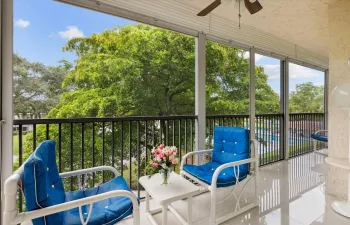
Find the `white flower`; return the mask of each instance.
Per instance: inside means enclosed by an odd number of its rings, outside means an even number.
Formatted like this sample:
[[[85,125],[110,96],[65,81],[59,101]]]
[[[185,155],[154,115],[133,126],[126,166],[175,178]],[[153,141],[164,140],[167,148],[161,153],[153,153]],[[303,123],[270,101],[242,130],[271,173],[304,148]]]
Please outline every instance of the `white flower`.
[[[165,163],[161,164],[161,165],[163,169],[167,169],[167,167]]]

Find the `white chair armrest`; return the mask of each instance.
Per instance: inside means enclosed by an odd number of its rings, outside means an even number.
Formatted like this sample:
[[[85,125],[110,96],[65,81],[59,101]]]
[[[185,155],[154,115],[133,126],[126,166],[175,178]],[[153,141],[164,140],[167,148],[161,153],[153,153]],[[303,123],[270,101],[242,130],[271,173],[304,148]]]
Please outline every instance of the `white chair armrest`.
[[[109,171],[113,172],[115,176],[118,176],[119,174],[117,170],[113,167],[109,166],[98,166],[100,167],[96,167],[79,170],[66,172],[64,173],[60,173],[61,178],[67,178],[69,177],[82,175],[96,172],[105,171]]]
[[[216,169],[213,175],[212,179],[211,188],[216,188],[217,180],[218,177],[221,171],[229,167],[232,167],[241,165],[254,162],[255,163],[257,162],[258,158],[251,158],[247,159],[234,162],[227,163],[220,166]]]
[[[180,171],[183,170],[184,164],[185,166],[186,159],[190,156],[198,154],[206,153],[210,153],[214,150],[212,149],[208,149],[206,150],[202,150],[190,152],[183,156],[181,161],[180,170]]]
[[[92,204],[92,203],[107,199],[120,196],[124,196],[130,198],[132,202],[133,206],[133,210],[137,211],[139,210],[137,198],[136,197],[132,192],[124,190],[114,190],[116,191],[112,191],[105,193],[85,198],[64,203],[32,211],[22,213],[18,213],[15,218],[11,218],[14,220],[11,220],[11,224],[17,224],[26,221],[56,213],[79,207],[86,205]]]
[[[315,134],[322,133],[320,132],[328,133],[328,130],[319,130],[314,133]]]

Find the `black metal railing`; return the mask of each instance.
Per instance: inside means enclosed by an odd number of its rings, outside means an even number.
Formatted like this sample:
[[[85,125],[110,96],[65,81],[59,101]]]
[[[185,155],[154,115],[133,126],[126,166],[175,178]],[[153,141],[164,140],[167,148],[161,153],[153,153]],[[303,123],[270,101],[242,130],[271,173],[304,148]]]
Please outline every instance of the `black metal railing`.
[[[255,120],[256,134],[256,138],[259,142],[258,147],[259,158],[260,160],[260,165],[265,165],[282,160],[283,158],[283,141],[282,137],[283,132],[282,128],[283,122],[283,114],[257,114]],[[209,149],[213,147],[213,130],[215,126],[238,126],[243,127],[249,129],[250,123],[249,115],[216,115],[214,116],[207,116],[206,129],[206,145]]]
[[[258,143],[259,157],[260,165],[265,165],[279,161],[284,159],[283,148],[283,122],[284,118],[283,114],[257,114],[255,123],[256,129],[256,139],[258,140],[259,144]]]
[[[248,129],[249,127],[249,115],[215,115],[211,116],[207,116],[206,121],[206,147],[209,149],[213,148],[214,142],[213,144],[214,136],[214,127],[217,126],[236,126],[243,127]]]
[[[63,172],[103,165],[107,165],[115,167],[128,183],[132,190],[136,192],[139,197],[143,197],[142,190],[138,182],[139,177],[147,174],[147,167],[153,147],[162,143],[169,145],[175,145],[179,150],[179,162],[183,155],[194,149],[194,129],[196,116],[171,116],[167,117],[145,117],[99,118],[55,119],[14,120],[14,138],[15,160],[14,169],[18,168],[42,141],[50,139],[56,141],[56,149],[57,161],[59,172]],[[93,176],[89,181],[87,187],[92,187],[109,179],[114,175],[108,172],[104,172]],[[64,181],[65,190],[76,190],[79,186],[77,178],[72,178]],[[19,196],[19,207],[22,211],[22,196]]]
[[[313,151],[313,142],[311,138],[311,134],[319,130],[325,130],[325,118],[324,113],[291,113],[289,117],[289,156],[292,157],[307,153]],[[319,142],[317,144],[317,149],[325,148],[325,143]]]
[[[63,172],[103,165],[107,165],[115,167],[139,197],[143,198],[143,193],[138,181],[139,177],[147,174],[147,167],[152,148],[162,143],[176,146],[179,150],[179,162],[183,155],[195,149],[195,126],[196,116],[164,116],[160,117],[131,117],[109,118],[85,118],[63,119],[36,119],[14,120],[14,169],[18,168],[41,142],[48,139],[54,140],[56,144],[57,163],[59,168],[59,172]],[[284,118],[283,114],[258,114],[255,119],[256,135],[258,142],[260,165],[266,165],[284,159],[283,122]],[[290,134],[289,145],[290,157],[312,151],[312,145],[310,137],[310,133],[324,128],[324,114],[290,114]],[[249,129],[249,115],[217,115],[206,117],[206,148],[213,148],[213,131],[215,126],[239,126]],[[94,175],[89,180],[87,187],[92,187],[111,178],[113,174],[107,172]],[[77,178],[72,178],[64,181],[66,190],[76,190],[79,186]],[[22,211],[22,196],[19,195],[19,207]]]

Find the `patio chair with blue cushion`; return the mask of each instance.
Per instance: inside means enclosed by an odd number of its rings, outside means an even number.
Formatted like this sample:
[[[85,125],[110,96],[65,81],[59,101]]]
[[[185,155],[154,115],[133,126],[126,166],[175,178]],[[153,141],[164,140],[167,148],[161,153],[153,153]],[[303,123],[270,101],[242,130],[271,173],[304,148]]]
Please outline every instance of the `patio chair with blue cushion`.
[[[327,149],[320,149],[322,150],[317,149],[317,142],[321,142],[328,143],[328,130],[320,130],[310,135],[313,140],[313,144],[314,152],[320,154],[328,156],[328,152]]]
[[[58,174],[55,151],[55,142],[50,140],[42,143],[40,145],[20,168],[6,180],[4,188],[5,199],[4,220],[6,225],[13,224],[17,224],[32,220],[33,225],[77,225],[81,224],[86,225],[110,225],[114,224],[128,216],[133,215],[133,225],[139,225],[139,203],[137,198],[131,191],[126,182],[113,167],[103,166]],[[74,176],[87,176],[93,172],[109,170],[115,174],[115,178],[97,187],[70,192],[65,192],[62,179]],[[18,185],[23,191],[25,198],[27,212],[18,213],[16,205],[17,187]]]
[[[187,154],[183,157],[180,168],[181,170],[181,175],[194,181],[209,190],[211,195],[210,225],[214,225],[219,224],[253,208],[254,207],[258,206],[257,183],[258,165],[259,167],[258,154],[255,146],[255,141],[250,139],[250,135],[249,131],[243,128],[235,127],[214,127],[214,144],[213,149],[193,152]],[[220,218],[216,218],[217,189],[232,188],[231,194],[224,199],[227,199],[232,193],[235,198],[237,200],[234,211]],[[241,208],[240,205],[240,199],[246,186],[253,176],[255,179],[255,197],[253,202]],[[246,181],[238,194],[235,193],[236,188],[242,180]],[[202,158],[208,159],[207,154],[211,154],[211,160],[203,164],[200,162]],[[188,161],[195,162],[196,165],[186,164]],[[200,155],[207,155],[204,157],[200,157]]]

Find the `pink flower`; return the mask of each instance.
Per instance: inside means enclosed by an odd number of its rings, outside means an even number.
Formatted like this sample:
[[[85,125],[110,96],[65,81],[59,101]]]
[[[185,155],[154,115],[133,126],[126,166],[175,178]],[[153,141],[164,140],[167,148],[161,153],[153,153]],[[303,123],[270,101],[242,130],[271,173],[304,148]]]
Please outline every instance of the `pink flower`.
[[[169,152],[165,153],[169,156],[171,153]]]
[[[152,164],[154,167],[158,167],[158,163],[154,162]]]
[[[173,158],[172,163],[174,166],[177,162],[177,160],[175,159],[174,160]]]
[[[166,160],[166,157],[164,155],[163,160]]]
[[[174,160],[175,158],[175,156],[174,155],[170,155],[169,158],[170,160]]]
[[[176,147],[173,151],[175,154],[177,151]]]
[[[164,144],[162,144],[158,146],[160,147],[158,148],[163,149],[164,148]]]
[[[162,152],[159,156],[160,158],[164,158],[164,154]]]

